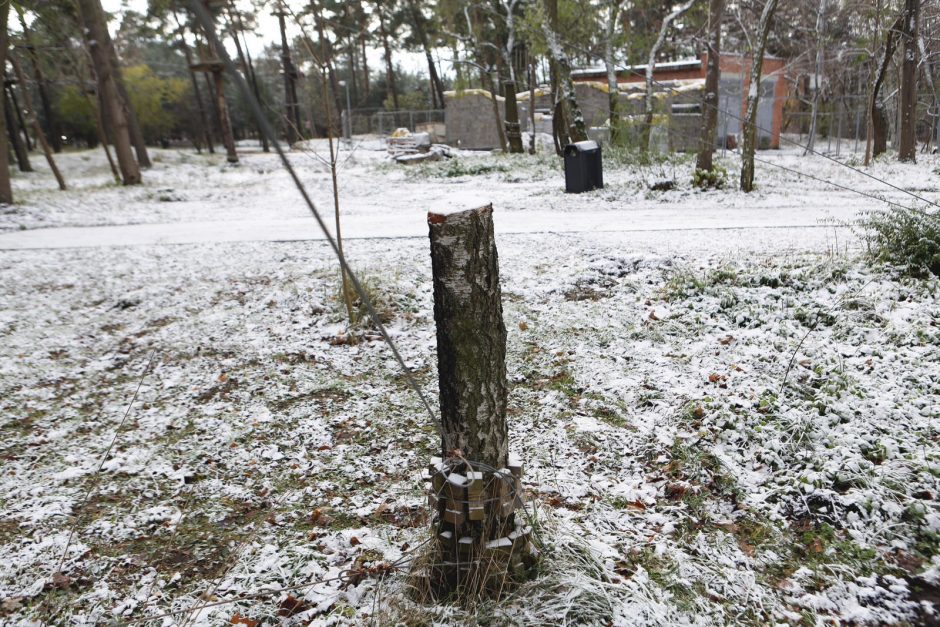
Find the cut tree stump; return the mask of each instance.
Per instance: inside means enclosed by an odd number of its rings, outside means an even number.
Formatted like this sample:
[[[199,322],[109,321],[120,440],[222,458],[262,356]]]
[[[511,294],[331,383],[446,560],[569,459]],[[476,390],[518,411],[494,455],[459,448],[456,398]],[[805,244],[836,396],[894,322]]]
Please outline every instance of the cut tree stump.
[[[502,315],[501,294],[491,205],[464,211],[428,214],[433,276],[434,306],[437,340],[442,443],[442,457],[432,459],[426,477],[436,536],[431,560],[416,569],[418,589],[437,599],[456,595],[457,600],[498,595],[523,579],[535,556],[529,541],[530,530],[515,514],[522,503],[522,462],[509,456],[506,416],[506,332]]]

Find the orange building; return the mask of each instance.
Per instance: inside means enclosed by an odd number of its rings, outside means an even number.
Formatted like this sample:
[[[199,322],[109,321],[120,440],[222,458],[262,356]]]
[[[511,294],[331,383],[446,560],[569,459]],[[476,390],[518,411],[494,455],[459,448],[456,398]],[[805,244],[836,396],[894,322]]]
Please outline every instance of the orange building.
[[[742,121],[746,113],[746,105],[750,79],[751,58],[745,55],[722,53],[719,61],[720,73],[718,136],[723,137],[730,135],[740,136]],[[765,55],[762,69],[761,96],[757,117],[758,135],[758,145],[763,148],[779,148],[784,106],[788,91],[784,73],[785,59]],[[657,83],[685,82],[705,79],[707,55],[703,53],[700,58],[656,64],[653,77]],[[618,84],[645,83],[646,65],[621,68],[617,73]],[[577,82],[590,81],[606,81],[606,72],[603,67],[576,70],[572,72],[572,79]]]

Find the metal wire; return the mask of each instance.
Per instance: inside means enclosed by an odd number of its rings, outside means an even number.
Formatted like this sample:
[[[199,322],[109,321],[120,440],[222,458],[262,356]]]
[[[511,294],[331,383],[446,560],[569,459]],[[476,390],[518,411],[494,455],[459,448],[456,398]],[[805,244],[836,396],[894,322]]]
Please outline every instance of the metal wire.
[[[802,144],[795,140],[790,139],[781,134],[780,139],[785,142],[800,148],[805,151],[828,160],[903,193],[932,206],[940,208],[939,204],[864,171]],[[767,129],[760,126],[755,122],[751,123],[730,111],[721,111],[718,104],[708,102],[703,99],[703,106],[711,107],[731,118],[753,127],[757,131],[762,131],[766,133],[772,133]],[[654,79],[652,83],[676,93],[680,93],[678,89]],[[619,69],[645,78],[645,74],[641,74],[638,70],[625,66],[620,66]],[[844,188],[859,193],[864,193],[848,188]]]
[[[346,273],[357,295],[365,306],[373,323],[390,349],[405,375],[410,386],[417,394],[432,420],[441,428],[441,436],[445,437],[441,423],[387,331],[366,292],[348,264],[335,239],[329,231],[326,224],[286,155],[274,131],[244,78],[239,74],[226,50],[217,36],[211,15],[200,0],[188,0],[188,4],[203,28],[207,38],[211,42],[229,74],[254,115],[263,134],[267,137],[331,247],[339,262],[342,270]]]

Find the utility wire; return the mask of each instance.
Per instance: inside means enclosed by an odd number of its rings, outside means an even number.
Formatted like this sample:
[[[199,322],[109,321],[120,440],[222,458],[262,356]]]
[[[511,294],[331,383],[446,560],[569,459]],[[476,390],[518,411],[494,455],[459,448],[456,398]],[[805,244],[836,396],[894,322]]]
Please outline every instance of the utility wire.
[[[858,168],[854,167],[835,158],[804,145],[795,140],[790,139],[781,134],[780,139],[785,142],[805,150],[810,153],[824,158],[864,176],[903,193],[929,205],[940,208],[939,204],[901,187],[879,178]],[[749,124],[746,119],[734,114],[730,111],[721,111],[718,104],[707,102],[703,101],[703,106],[711,107],[731,118],[751,126],[757,131],[772,134],[770,130],[760,126],[755,122]],[[677,93],[681,93],[678,89],[654,79],[653,84]],[[639,71],[628,66],[620,66],[619,69],[645,78],[645,74],[640,73]]]

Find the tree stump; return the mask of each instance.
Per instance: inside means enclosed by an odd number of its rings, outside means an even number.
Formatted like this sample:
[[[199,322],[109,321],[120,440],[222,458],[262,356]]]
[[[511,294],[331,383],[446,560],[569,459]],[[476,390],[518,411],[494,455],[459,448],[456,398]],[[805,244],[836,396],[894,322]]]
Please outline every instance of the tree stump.
[[[528,539],[530,529],[514,516],[522,501],[522,461],[509,458],[506,416],[506,331],[502,316],[501,297],[491,204],[480,208],[452,213],[428,213],[430,231],[442,430],[442,456],[432,459],[426,476],[436,535],[434,558],[417,574],[432,597],[497,595],[523,578],[533,555]]]

